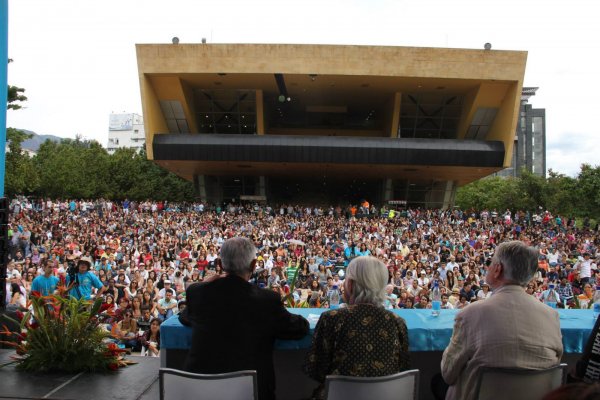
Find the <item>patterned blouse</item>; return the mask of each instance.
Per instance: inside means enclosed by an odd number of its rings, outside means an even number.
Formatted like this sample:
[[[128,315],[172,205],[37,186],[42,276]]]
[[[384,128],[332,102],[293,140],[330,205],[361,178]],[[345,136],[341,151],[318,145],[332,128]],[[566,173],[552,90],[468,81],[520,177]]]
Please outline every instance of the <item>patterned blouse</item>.
[[[380,307],[368,304],[358,304],[330,311],[322,314],[315,329],[312,345],[309,351],[304,368],[308,375],[322,384],[325,380],[326,375],[336,375],[369,377],[389,375],[409,369],[410,365],[410,358],[408,350],[408,335],[405,321],[395,314]]]

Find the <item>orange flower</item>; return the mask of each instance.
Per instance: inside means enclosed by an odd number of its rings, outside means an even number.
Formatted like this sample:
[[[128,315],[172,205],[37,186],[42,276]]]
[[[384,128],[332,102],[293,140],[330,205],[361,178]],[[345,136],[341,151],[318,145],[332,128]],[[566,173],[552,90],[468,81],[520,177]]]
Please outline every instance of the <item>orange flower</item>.
[[[0,331],[0,335],[5,335],[10,336],[14,333],[10,331],[7,326],[3,324],[2,326],[2,330]]]

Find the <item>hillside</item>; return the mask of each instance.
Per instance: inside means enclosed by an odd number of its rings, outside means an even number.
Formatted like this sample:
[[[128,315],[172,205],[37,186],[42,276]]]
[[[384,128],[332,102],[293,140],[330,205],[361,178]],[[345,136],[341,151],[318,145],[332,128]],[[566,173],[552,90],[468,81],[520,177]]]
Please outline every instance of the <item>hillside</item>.
[[[51,135],[40,135],[32,131],[24,129],[19,129],[23,131],[34,136],[27,140],[22,143],[22,148],[37,152],[41,144],[48,140],[48,139],[52,141],[59,142],[63,139],[57,136]]]

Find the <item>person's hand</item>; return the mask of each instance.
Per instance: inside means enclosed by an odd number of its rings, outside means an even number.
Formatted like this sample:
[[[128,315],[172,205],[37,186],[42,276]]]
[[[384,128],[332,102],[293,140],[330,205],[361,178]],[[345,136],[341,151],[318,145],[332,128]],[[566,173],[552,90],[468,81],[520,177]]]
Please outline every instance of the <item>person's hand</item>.
[[[215,274],[203,280],[203,282],[211,282],[224,277],[228,275],[227,274],[219,275]]]

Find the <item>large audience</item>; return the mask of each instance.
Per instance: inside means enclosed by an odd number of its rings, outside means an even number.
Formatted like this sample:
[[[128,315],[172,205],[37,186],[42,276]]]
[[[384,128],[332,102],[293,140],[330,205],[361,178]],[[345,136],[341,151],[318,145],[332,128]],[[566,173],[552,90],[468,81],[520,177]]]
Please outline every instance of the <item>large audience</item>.
[[[44,265],[52,265],[52,274],[65,282],[68,271],[82,256],[91,258],[93,271],[105,287],[102,295],[112,334],[124,346],[140,349],[150,355],[159,355],[159,324],[185,307],[185,291],[189,285],[224,275],[219,258],[220,245],[228,238],[242,236],[250,238],[258,250],[256,268],[250,282],[279,293],[289,307],[328,307],[332,293],[343,290],[345,268],[354,257],[365,255],[377,257],[387,266],[389,278],[385,308],[431,309],[433,287],[440,287],[442,309],[461,309],[476,301],[484,301],[492,294],[485,282],[486,267],[498,243],[509,240],[520,240],[539,249],[538,271],[525,290],[542,301],[546,301],[553,285],[559,307],[590,308],[600,276],[597,272],[600,238],[597,224],[556,215],[544,210],[533,212],[502,210],[454,210],[397,209],[387,206],[377,207],[366,202],[342,207],[311,207],[294,205],[228,204],[215,206],[198,203],[173,204],[164,202],[50,200],[19,198],[11,201],[9,234],[10,259],[7,271],[7,303],[9,309],[26,308],[34,278],[44,273]]]

